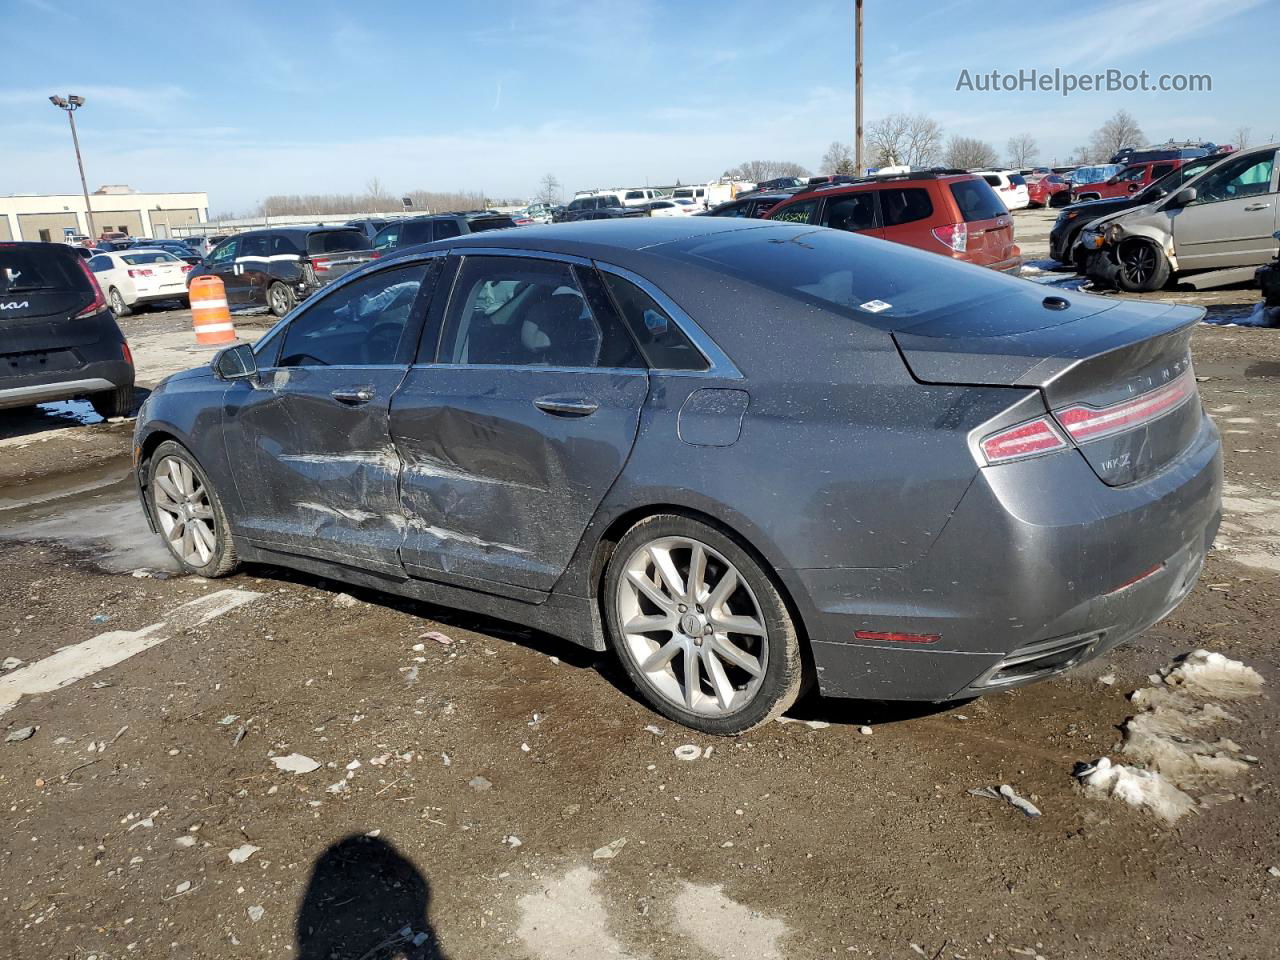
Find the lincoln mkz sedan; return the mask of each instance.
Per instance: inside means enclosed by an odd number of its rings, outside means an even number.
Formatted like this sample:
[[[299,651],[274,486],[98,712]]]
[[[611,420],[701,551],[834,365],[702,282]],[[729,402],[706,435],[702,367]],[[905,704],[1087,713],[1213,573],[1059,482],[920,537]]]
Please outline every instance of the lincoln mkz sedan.
[[[515,621],[616,656],[645,698],[665,716],[708,733],[734,735],[780,715],[810,683],[833,697],[946,701],[1027,684],[1102,654],[1167,615],[1190,591],[1220,521],[1221,441],[1201,407],[1188,349],[1199,309],[1058,292],[907,247],[813,226],[711,218],[643,219],[546,226],[454,238],[374,261],[294,310],[253,346],[231,346],[204,368],[173,375],[149,396],[136,423],[136,473],[148,520],[188,572],[219,577],[252,560]]]

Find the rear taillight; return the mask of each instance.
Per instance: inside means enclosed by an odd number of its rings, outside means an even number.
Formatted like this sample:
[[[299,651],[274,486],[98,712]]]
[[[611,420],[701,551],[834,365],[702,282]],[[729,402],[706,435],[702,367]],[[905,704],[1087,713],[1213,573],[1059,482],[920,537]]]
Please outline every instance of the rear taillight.
[[[126,340],[122,344],[122,351],[125,362],[130,366],[134,366],[134,362],[130,348]]]
[[[183,264],[180,269],[182,273],[189,273],[195,269],[195,265],[191,264]]]
[[[330,268],[330,262],[328,259],[320,258],[313,258],[310,262],[315,273],[328,272]]]
[[[153,276],[153,271],[150,269],[130,269],[127,271],[129,278],[148,277]]]
[[[942,226],[932,229],[932,235],[942,244],[955,252],[965,252],[967,248],[967,225],[962,222]]]
[[[1105,407],[1097,408],[1081,404],[1056,412],[1056,419],[1076,442],[1085,442],[1127,431],[1150,422],[1172,411],[1194,396],[1196,389],[1192,371],[1188,370],[1171,382],[1132,399]]]
[[[1068,444],[1055,427],[1050,418],[1046,416],[1005,429],[982,440],[980,445],[984,456],[989,464],[998,464],[1044,454],[1067,448]]]
[[[86,318],[97,314],[108,306],[95,275],[89,268],[86,260],[77,255],[77,260],[91,287],[94,297],[91,303],[75,315],[75,319]]]

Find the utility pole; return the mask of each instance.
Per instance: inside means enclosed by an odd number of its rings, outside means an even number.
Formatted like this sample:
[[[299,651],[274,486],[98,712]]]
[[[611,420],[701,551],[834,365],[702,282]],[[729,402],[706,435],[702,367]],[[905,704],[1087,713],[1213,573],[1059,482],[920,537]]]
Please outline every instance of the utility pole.
[[[863,90],[863,0],[855,0],[855,154],[856,176],[862,176],[865,171],[864,155]]]
[[[95,238],[97,233],[90,202],[74,117],[74,112],[85,104],[85,98],[81,96],[71,95],[66,98],[57,95],[49,96],[50,102],[66,112],[69,120],[86,209],[86,215],[89,235],[91,240]]]

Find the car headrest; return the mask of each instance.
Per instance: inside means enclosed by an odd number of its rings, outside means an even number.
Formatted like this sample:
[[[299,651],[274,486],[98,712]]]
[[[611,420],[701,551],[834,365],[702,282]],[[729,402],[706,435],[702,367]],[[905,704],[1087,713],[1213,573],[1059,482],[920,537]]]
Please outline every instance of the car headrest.
[[[522,323],[521,339],[525,348],[535,355],[548,355],[556,365],[594,365],[599,347],[599,335],[581,297],[576,294],[557,294],[534,306]]]

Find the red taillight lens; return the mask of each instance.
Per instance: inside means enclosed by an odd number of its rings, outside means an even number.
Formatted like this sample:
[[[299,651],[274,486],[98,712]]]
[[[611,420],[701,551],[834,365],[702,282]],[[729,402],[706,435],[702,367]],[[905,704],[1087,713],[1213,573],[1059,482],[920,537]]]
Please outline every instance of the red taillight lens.
[[[982,440],[981,449],[988,463],[995,464],[1036,456],[1067,448],[1068,444],[1046,416],[1001,431]]]
[[[1102,408],[1078,405],[1056,412],[1057,420],[1075,441],[1082,442],[1121,433],[1150,422],[1174,410],[1195,395],[1196,389],[1192,371],[1188,370],[1173,381],[1130,400]]]
[[[966,252],[968,233],[966,224],[962,222],[942,226],[932,229],[932,235],[942,244],[955,252]]]
[[[122,345],[123,358],[130,366],[134,366],[134,362],[130,348],[126,340]]]
[[[189,264],[185,264],[180,268],[182,273],[189,273],[195,269],[195,265]]]
[[[322,258],[313,258],[311,262],[313,269],[316,273],[324,272],[328,272],[330,268],[330,261]]]
[[[92,289],[95,298],[91,303],[75,315],[75,319],[86,318],[97,314],[107,307],[107,303],[95,275],[89,268],[86,260],[77,255],[77,259]]]
[[[127,270],[129,278],[148,277],[154,275],[151,269],[138,268],[140,269],[131,269]]]

